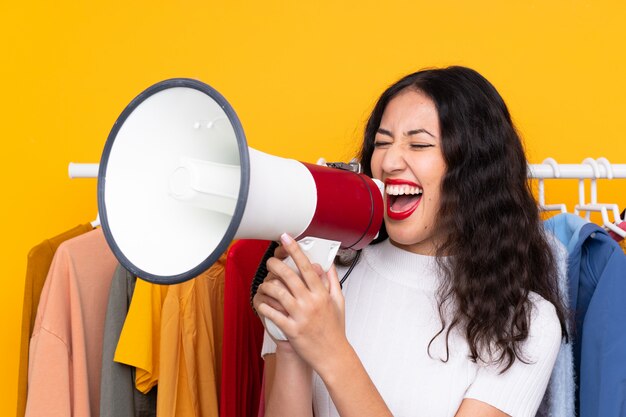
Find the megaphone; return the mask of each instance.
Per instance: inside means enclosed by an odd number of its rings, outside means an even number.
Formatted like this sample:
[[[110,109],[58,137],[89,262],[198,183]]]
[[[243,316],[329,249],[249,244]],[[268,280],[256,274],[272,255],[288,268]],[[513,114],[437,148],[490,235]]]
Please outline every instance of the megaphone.
[[[383,205],[381,185],[365,175],[270,155],[248,147],[242,126],[234,110],[222,95],[208,85],[193,79],[177,78],[160,82],[146,89],[127,106],[116,121],[105,143],[98,174],[98,206],[104,235],[115,256],[125,268],[141,278],[154,283],[171,284],[194,278],[213,264],[235,239],[277,240],[284,231],[313,247],[311,237],[331,243],[322,250],[309,251],[327,270],[338,247],[359,249],[370,243],[378,233],[383,219]]]

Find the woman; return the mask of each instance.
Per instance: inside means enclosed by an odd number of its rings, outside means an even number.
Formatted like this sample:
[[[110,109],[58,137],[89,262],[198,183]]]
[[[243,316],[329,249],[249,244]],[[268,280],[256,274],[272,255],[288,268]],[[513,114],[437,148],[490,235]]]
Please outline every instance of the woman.
[[[344,270],[324,272],[310,264],[291,237],[282,235],[282,246],[267,264],[270,273],[253,300],[257,312],[275,322],[289,338],[288,342],[265,341],[267,417],[282,416],[458,416],[533,416],[543,396],[565,329],[563,309],[559,299],[554,261],[527,180],[527,165],[521,141],[514,128],[507,107],[493,86],[478,73],[463,66],[420,71],[402,78],[381,95],[367,123],[360,159],[365,173],[384,182],[386,211],[380,241],[364,249],[342,291],[338,281]],[[302,279],[277,258],[293,256]]]

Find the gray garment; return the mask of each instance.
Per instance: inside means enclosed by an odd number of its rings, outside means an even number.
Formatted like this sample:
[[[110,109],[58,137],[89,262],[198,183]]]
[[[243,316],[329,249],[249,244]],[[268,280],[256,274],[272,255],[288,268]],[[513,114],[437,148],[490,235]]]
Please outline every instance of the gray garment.
[[[100,417],[156,417],[156,386],[147,394],[143,394],[135,388],[135,369],[127,365],[114,362],[113,358],[128,310],[134,289],[136,280],[134,276],[119,264],[113,278],[110,289],[104,331],[100,400]]]
[[[575,384],[572,331],[570,322],[568,320],[567,325],[567,330],[570,338],[568,343],[563,340],[555,363],[547,389],[541,404],[535,417],[575,417]],[[567,249],[557,238],[551,231],[548,231],[547,237],[557,264],[559,282],[558,283],[561,300],[564,306],[569,306],[568,276],[567,269],[568,254]]]

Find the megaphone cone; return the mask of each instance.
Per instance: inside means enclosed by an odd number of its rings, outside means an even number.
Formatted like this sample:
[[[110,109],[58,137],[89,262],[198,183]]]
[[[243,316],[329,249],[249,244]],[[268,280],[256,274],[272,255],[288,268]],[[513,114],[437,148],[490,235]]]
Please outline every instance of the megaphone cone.
[[[275,240],[285,231],[295,237],[311,236],[338,241],[343,247],[362,248],[375,237],[382,223],[383,205],[379,187],[368,177],[362,174],[304,163],[263,153],[248,147],[240,121],[229,103],[214,89],[200,81],[188,79],[172,79],[155,84],[136,97],[121,114],[108,137],[101,160],[98,178],[98,202],[102,226],[107,242],[122,265],[137,276],[154,283],[171,284],[191,279],[210,267],[236,238]]]

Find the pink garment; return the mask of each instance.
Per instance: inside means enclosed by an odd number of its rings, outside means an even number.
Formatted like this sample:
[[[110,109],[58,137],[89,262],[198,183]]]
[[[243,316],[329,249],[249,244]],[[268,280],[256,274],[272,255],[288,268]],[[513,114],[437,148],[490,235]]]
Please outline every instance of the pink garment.
[[[61,244],[56,252],[42,292],[30,345],[28,381],[28,394],[25,416],[30,417],[50,416],[99,417],[100,382],[102,359],[103,330],[110,286],[117,262],[107,244],[101,229],[96,229]]]

